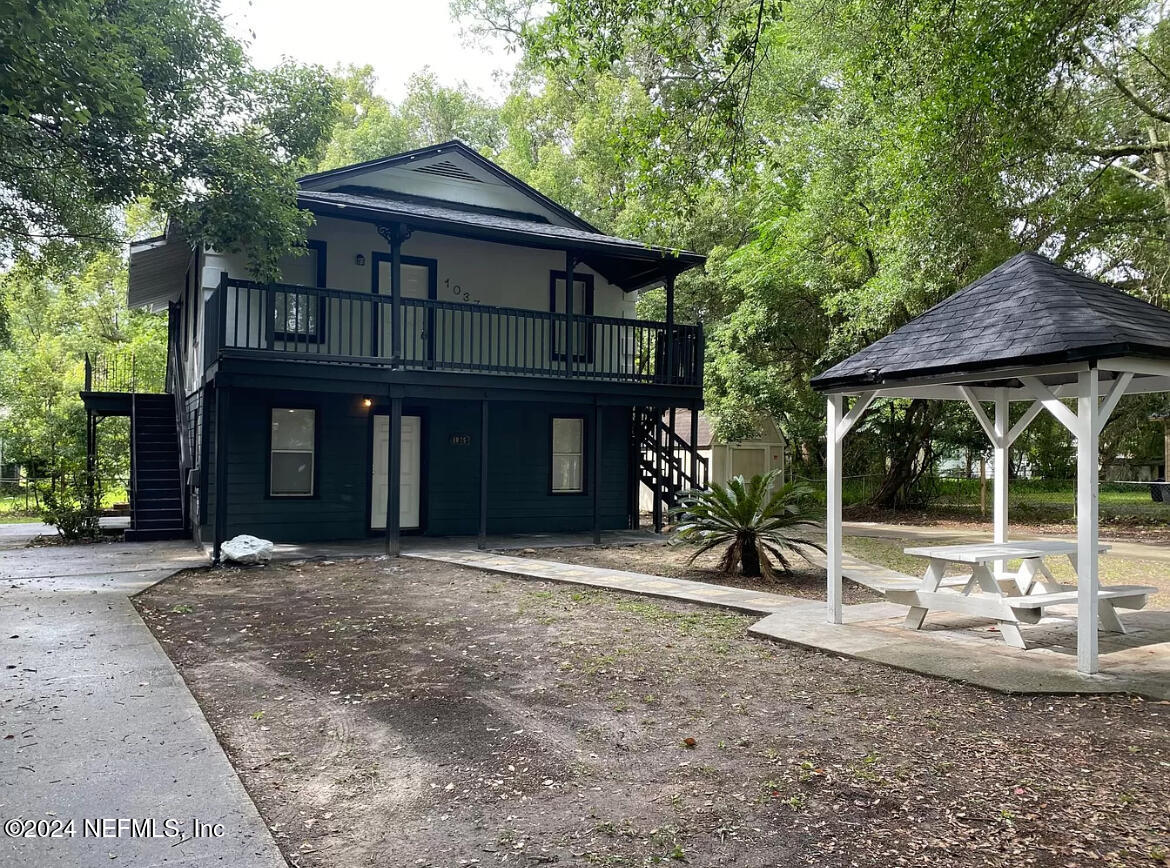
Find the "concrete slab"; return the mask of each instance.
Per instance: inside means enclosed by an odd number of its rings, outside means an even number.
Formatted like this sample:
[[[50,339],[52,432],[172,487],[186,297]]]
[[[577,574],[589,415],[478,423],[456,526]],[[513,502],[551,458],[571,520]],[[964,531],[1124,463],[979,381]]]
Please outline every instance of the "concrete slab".
[[[287,865],[184,682],[131,605],[129,596],[185,567],[204,565],[207,557],[189,542],[6,549],[0,557],[0,646],[4,665],[0,695],[0,819],[73,821],[72,832],[62,837],[0,837],[0,864],[40,867],[108,864],[143,866],[253,866],[273,868]],[[138,829],[116,824],[118,819],[140,821]],[[196,837],[195,822],[205,834]]]
[[[749,632],[801,647],[865,660],[937,677],[969,683],[1009,694],[1129,693],[1159,700],[1170,700],[1170,612],[1147,611],[1121,615],[1130,634],[1100,634],[1101,674],[1086,677],[1076,671],[1076,619],[1064,616],[1045,617],[1038,625],[1022,627],[1029,650],[1010,648],[986,620],[932,613],[923,629],[915,631],[902,625],[907,608],[885,602],[844,607],[844,625],[827,624],[824,603],[806,603],[787,607],[750,627]]]

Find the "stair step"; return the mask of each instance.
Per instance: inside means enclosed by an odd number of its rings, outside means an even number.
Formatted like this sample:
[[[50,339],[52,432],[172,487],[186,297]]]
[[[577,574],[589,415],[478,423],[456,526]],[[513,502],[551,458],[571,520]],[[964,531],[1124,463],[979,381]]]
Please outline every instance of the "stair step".
[[[189,531],[184,528],[169,528],[165,529],[126,529],[124,539],[129,542],[137,542],[158,541],[174,539],[186,539],[190,537]]]

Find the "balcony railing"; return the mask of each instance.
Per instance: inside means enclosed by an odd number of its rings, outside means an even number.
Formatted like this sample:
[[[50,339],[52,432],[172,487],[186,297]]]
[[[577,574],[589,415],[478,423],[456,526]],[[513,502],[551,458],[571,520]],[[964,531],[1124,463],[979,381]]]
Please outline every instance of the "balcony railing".
[[[401,298],[398,307],[398,353],[393,353],[394,304],[389,296],[298,286],[225,279],[207,302],[205,356],[209,365],[221,351],[338,363],[363,364],[417,370],[471,372],[693,386],[700,385],[702,377],[703,335],[701,325],[675,325],[671,338],[664,322],[568,314],[413,298]]]
[[[138,355],[128,350],[85,354],[84,384],[83,391],[90,392],[131,393],[163,393],[165,389],[166,362],[160,362],[159,354]]]

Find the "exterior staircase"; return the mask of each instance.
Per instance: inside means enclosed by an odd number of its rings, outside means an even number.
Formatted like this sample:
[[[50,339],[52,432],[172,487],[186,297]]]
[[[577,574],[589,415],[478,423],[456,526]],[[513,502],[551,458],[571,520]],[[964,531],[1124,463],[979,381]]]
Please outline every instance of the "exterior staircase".
[[[663,510],[675,507],[683,490],[706,488],[709,482],[709,470],[707,458],[691,452],[691,445],[671,428],[661,410],[652,408],[638,408],[634,411],[633,426],[634,445],[640,480],[655,494],[654,527],[659,531],[663,524]]]
[[[173,396],[169,394],[132,394],[131,399],[131,525],[124,536],[128,542],[184,538],[190,536],[184,518],[183,492],[180,445]]]

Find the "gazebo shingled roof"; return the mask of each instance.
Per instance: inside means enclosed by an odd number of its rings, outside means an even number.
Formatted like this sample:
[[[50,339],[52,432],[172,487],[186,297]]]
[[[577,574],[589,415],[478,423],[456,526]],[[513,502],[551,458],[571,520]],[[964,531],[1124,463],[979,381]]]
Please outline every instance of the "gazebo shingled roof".
[[[1056,363],[1124,357],[1170,358],[1170,312],[1056,264],[1038,254],[1025,251],[1013,257],[909,323],[814,378],[811,385],[821,391],[852,385],[865,386],[911,377],[951,373],[969,373],[1012,365],[1037,366]]]

